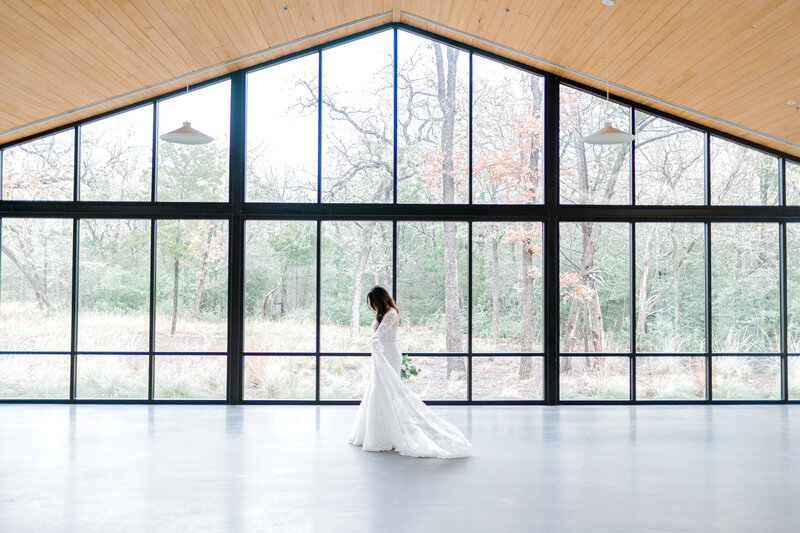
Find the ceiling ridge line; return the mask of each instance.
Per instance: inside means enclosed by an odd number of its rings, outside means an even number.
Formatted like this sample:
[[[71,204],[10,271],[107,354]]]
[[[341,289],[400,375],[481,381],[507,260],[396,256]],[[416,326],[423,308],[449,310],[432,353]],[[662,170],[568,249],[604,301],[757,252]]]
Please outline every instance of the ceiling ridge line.
[[[401,15],[407,16],[420,22],[430,24],[441,29],[455,33],[465,38],[472,39],[486,45],[498,48],[568,72],[583,77],[590,79],[601,84],[606,82],[601,78],[575,69],[490,40],[449,26],[401,9]],[[708,114],[625,86],[618,83],[609,81],[608,84],[616,89],[634,94],[639,96],[725,125],[789,146],[800,149],[799,144],[723,119]]]
[[[67,111],[5,130],[0,132],[0,137],[18,131],[77,113],[102,105],[132,96],[160,87],[174,83],[207,72],[269,53],[284,48],[311,40],[386,16],[393,14],[393,9],[372,15],[312,34],[232,59],[166,80],[153,84],[119,95],[111,97]]]

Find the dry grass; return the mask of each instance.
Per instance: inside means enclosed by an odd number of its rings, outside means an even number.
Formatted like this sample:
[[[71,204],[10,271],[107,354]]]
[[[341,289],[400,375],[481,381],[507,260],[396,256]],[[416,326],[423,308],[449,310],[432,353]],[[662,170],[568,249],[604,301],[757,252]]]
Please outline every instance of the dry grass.
[[[579,356],[562,358],[562,370],[560,378],[560,395],[562,399],[629,399],[629,361],[627,357],[607,357],[595,358],[593,363],[587,362],[585,357]],[[568,359],[571,367],[569,372],[563,371],[563,365]]]
[[[705,379],[705,357],[640,357],[637,361],[636,377],[637,381],[637,399],[678,400],[704,399],[706,386]]]

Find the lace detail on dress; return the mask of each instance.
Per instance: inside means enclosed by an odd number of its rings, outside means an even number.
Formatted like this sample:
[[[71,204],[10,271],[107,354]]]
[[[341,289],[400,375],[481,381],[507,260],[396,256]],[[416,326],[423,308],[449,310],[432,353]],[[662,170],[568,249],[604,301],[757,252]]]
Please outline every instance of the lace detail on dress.
[[[384,451],[393,449],[401,454],[416,457],[460,458],[470,455],[471,445],[458,428],[436,416],[428,406],[401,381],[400,368],[402,361],[402,354],[397,343],[397,330],[396,323],[399,317],[395,310],[390,310],[385,315],[375,330],[371,340],[372,375],[367,390],[358,410],[349,438],[351,443],[362,446],[365,451]]]

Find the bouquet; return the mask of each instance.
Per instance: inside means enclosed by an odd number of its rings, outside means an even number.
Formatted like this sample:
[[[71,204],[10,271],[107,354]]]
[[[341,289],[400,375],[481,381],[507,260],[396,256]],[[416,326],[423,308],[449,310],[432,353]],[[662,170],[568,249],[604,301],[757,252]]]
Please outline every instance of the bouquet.
[[[401,373],[401,379],[408,379],[412,376],[416,376],[422,371],[411,363],[410,359],[407,354],[403,354],[402,358]]]

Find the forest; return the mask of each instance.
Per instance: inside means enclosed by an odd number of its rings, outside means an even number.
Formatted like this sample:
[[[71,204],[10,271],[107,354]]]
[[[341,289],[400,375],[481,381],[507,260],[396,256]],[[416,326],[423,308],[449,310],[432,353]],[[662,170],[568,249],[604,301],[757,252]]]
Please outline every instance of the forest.
[[[415,204],[481,204],[491,216],[493,206],[544,202],[544,79],[537,74],[404,31],[388,30],[247,73],[246,202],[276,203],[373,204],[376,220],[246,220],[244,232],[244,399],[314,399],[318,372],[320,399],[358,399],[369,378],[368,338],[373,317],[364,296],[373,285],[394,287],[403,322],[401,345],[423,371],[407,383],[425,399],[471,399],[542,400],[544,347],[543,222],[392,220],[383,217],[382,203]],[[613,222],[559,222],[559,257],[560,393],[562,399],[628,399],[633,360],[638,399],[705,399],[706,352],[712,352],[712,392],[715,399],[771,399],[780,397],[780,241],[786,231],[788,353],[800,353],[800,261],[800,230],[795,223]],[[230,228],[227,220],[9,218],[0,222],[0,397],[68,398],[73,307],[77,306],[77,398],[147,398],[149,354],[154,352],[155,398],[225,398],[226,378]],[[71,201],[74,193],[73,161],[79,149],[79,200],[126,201],[228,202],[230,156],[230,81],[224,81],[87,124],[2,150],[2,200]],[[779,205],[780,160],[713,135],[710,142],[710,199],[705,194],[706,139],[702,132],[564,85],[560,86],[559,191],[561,204],[645,205]],[[203,147],[156,143],[156,177],[152,180],[154,110],[159,134],[200,108],[196,123],[216,140]],[[587,145],[583,138],[605,122],[636,131],[635,147]],[[800,166],[786,161],[786,203],[800,203]],[[800,367],[789,357],[789,394],[800,397]],[[150,347],[150,284],[154,285],[154,325]],[[154,252],[155,278],[149,278]]]

